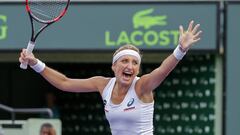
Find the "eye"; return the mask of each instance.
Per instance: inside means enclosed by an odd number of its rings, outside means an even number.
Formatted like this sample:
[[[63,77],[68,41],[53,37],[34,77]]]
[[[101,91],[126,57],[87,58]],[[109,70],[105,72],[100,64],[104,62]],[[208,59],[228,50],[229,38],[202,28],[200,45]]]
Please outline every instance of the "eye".
[[[122,59],[121,62],[123,63],[127,63],[129,61],[126,59]]]
[[[138,61],[134,60],[133,63],[134,65],[138,65]]]

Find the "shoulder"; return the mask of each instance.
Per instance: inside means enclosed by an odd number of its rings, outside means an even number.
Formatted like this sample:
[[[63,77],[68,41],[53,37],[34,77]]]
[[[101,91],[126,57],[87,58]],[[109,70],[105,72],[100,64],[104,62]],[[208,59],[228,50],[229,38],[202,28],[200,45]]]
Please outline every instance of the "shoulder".
[[[95,77],[90,78],[93,79],[93,84],[94,82],[97,86],[100,93],[102,93],[104,89],[108,83],[111,79],[110,77],[99,76],[95,76]]]
[[[144,77],[140,77],[136,82],[135,87],[135,91],[138,97],[141,101],[145,103],[149,103],[153,101],[153,95],[152,90],[148,90],[144,89]]]
[[[104,85],[105,83],[105,85],[109,82],[111,78],[102,76],[95,76],[89,79],[93,80],[94,83],[99,85],[100,84]]]

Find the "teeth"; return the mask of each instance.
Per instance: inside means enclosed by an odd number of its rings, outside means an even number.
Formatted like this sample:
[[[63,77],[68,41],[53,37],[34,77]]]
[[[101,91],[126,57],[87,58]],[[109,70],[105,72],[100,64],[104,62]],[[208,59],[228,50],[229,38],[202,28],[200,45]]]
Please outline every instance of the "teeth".
[[[133,74],[127,73],[123,73],[126,75],[132,76],[131,75]]]
[[[126,74],[130,74],[131,75],[133,73],[129,72],[123,72]]]

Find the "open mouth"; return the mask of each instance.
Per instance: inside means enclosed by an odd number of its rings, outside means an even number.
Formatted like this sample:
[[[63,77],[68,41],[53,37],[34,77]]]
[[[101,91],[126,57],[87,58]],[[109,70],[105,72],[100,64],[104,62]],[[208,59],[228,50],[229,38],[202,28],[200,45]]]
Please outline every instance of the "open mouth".
[[[132,77],[133,73],[129,72],[123,72],[124,79],[125,78],[127,78],[128,79]]]

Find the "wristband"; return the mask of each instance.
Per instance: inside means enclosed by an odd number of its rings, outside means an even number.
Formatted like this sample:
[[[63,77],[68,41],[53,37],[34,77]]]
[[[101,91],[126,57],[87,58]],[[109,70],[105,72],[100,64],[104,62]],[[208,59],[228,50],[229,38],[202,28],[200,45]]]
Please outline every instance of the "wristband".
[[[180,49],[180,45],[178,45],[175,49],[173,53],[173,54],[177,60],[181,60],[185,55],[187,51],[183,52],[181,48]]]
[[[32,66],[30,66],[32,69],[38,73],[42,72],[46,66],[45,63],[44,63],[38,59],[37,60],[37,64],[36,64]]]

